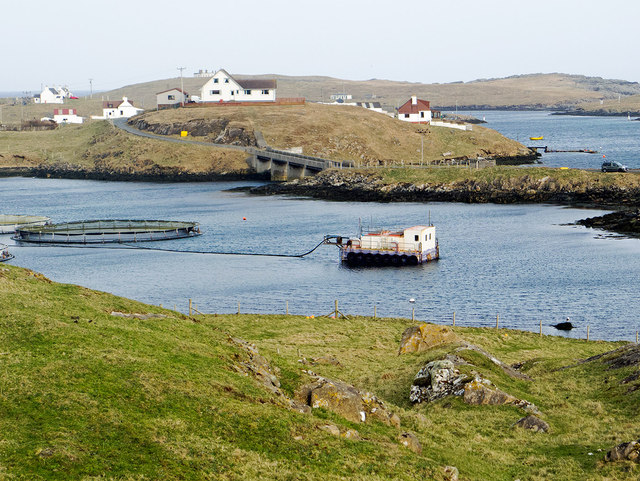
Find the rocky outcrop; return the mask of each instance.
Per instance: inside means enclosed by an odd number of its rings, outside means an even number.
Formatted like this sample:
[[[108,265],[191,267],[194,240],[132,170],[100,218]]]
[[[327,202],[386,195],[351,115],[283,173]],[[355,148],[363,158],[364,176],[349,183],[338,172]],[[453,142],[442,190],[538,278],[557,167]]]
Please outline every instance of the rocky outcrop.
[[[542,432],[546,433],[550,430],[549,424],[537,417],[532,415],[527,416],[522,418],[515,423],[514,426],[529,430],[536,432]]]
[[[422,446],[419,440],[415,434],[408,432],[402,432],[398,437],[399,443],[412,451],[417,454],[422,454]]]
[[[601,229],[633,236],[640,236],[640,210],[635,210],[614,212],[606,215],[579,220],[577,224],[592,228]]]
[[[632,461],[636,462],[640,462],[640,440],[622,443],[616,446],[605,455],[605,461],[610,462],[624,460]]]
[[[389,425],[400,427],[400,418],[387,409],[383,402],[374,395],[367,392],[361,392],[353,386],[340,381],[319,377],[314,383],[303,386],[296,392],[296,400],[314,409],[324,408],[337,414],[354,423],[363,423],[374,419]]]
[[[229,145],[256,146],[257,142],[253,131],[247,130],[244,126],[231,123],[228,119],[223,118],[213,119],[192,119],[184,122],[164,123],[150,123],[144,117],[140,118],[132,118],[128,123],[136,129],[153,133],[157,135],[179,135],[183,131],[188,132],[190,136],[197,137],[203,137],[210,141],[215,143]]]
[[[464,374],[461,374],[452,361],[446,359],[429,362],[417,373],[410,389],[409,396],[410,401],[414,403],[431,402],[449,396],[461,396],[465,403],[472,405],[514,405],[530,413],[539,414],[537,407],[528,401],[519,399],[497,388],[487,379],[477,374],[472,378]]]
[[[448,360],[440,360],[427,363],[416,375],[410,390],[409,398],[412,403],[431,402],[452,395],[461,397],[464,393],[464,386],[470,380],[467,376],[460,373],[454,366],[453,362]]]
[[[417,326],[413,326],[405,330],[402,335],[399,350],[399,354],[403,354],[417,352],[422,352],[437,346],[457,342],[460,340],[448,327],[423,323]]]

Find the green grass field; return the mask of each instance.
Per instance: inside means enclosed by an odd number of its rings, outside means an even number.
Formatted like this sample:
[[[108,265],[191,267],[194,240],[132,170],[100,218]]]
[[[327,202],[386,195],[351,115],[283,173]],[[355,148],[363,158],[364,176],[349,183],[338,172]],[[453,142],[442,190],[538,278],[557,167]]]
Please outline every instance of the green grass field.
[[[635,365],[611,372],[598,361],[563,370],[556,369],[617,347],[621,343],[587,342],[503,329],[455,328],[455,334],[509,363],[524,362],[523,370],[533,381],[514,379],[471,350],[458,353],[474,364],[460,369],[480,371],[504,391],[537,404],[552,431],[543,435],[511,427],[524,413],[513,406],[469,406],[457,398],[412,407],[407,392],[416,371],[428,361],[452,351],[455,346],[444,346],[419,354],[396,355],[401,334],[412,323],[409,319],[333,318],[255,314],[198,316],[195,320],[175,312],[75,286],[54,283],[33,272],[6,265],[0,271],[0,480],[83,479],[339,480],[354,479],[444,479],[442,466],[455,465],[463,480],[597,480],[625,480],[640,474],[634,463],[602,464],[603,455],[614,445],[637,438],[638,393],[619,381],[638,369]],[[252,342],[278,371],[283,391],[289,395],[310,379],[299,359],[333,355],[341,365],[317,365],[310,368],[319,375],[340,379],[375,394],[401,417],[401,429],[377,422],[354,424],[327,410],[317,409],[306,415],[284,408],[278,397],[236,368],[246,355],[229,340],[230,335]],[[420,456],[401,446],[396,438],[403,429],[416,433],[424,448]],[[358,431],[361,441],[336,437],[318,428],[327,422]],[[161,314],[167,317],[140,319],[111,316],[112,311]]]

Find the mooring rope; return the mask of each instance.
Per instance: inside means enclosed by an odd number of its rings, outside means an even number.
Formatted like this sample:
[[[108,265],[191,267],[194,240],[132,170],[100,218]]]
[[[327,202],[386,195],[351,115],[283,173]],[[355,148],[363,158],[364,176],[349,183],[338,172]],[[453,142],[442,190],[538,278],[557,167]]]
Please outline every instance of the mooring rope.
[[[186,250],[162,248],[146,247],[124,243],[115,246],[102,244],[98,245],[78,244],[50,244],[38,243],[26,245],[22,244],[17,244],[9,247],[52,247],[50,246],[69,248],[87,249],[94,248],[92,249],[133,250],[144,250],[164,252],[185,253],[192,254],[215,255],[255,256],[277,257],[296,258],[302,258],[312,253],[322,245],[326,243],[329,238],[333,238],[333,236],[326,236],[323,240],[310,250],[301,254],[285,254],[263,253],[239,252],[211,251],[204,251]]]

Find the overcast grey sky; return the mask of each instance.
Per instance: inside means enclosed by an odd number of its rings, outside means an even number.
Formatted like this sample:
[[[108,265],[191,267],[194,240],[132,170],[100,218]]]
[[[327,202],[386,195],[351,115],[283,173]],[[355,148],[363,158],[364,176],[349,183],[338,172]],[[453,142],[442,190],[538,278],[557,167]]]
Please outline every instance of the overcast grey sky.
[[[559,72],[640,81],[640,65],[637,54],[640,2],[636,0],[539,0],[528,2],[516,0],[355,0],[351,1],[259,0],[228,1],[204,0],[1,0],[0,19],[3,43],[0,76],[0,91],[38,91],[41,85],[69,85],[72,90],[88,90],[91,77],[94,90],[105,90],[139,82],[179,76],[178,67],[184,66],[186,76],[200,69],[224,68],[234,74],[322,75],[355,80],[375,78],[428,83],[457,81],[543,72]]]

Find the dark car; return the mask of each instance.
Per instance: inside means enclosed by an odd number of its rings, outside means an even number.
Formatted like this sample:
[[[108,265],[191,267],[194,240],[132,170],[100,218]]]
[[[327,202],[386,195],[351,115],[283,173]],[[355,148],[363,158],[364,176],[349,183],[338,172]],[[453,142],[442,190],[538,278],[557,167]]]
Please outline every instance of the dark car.
[[[601,167],[602,172],[627,172],[628,170],[627,166],[624,165],[619,162],[615,161],[604,161]]]

